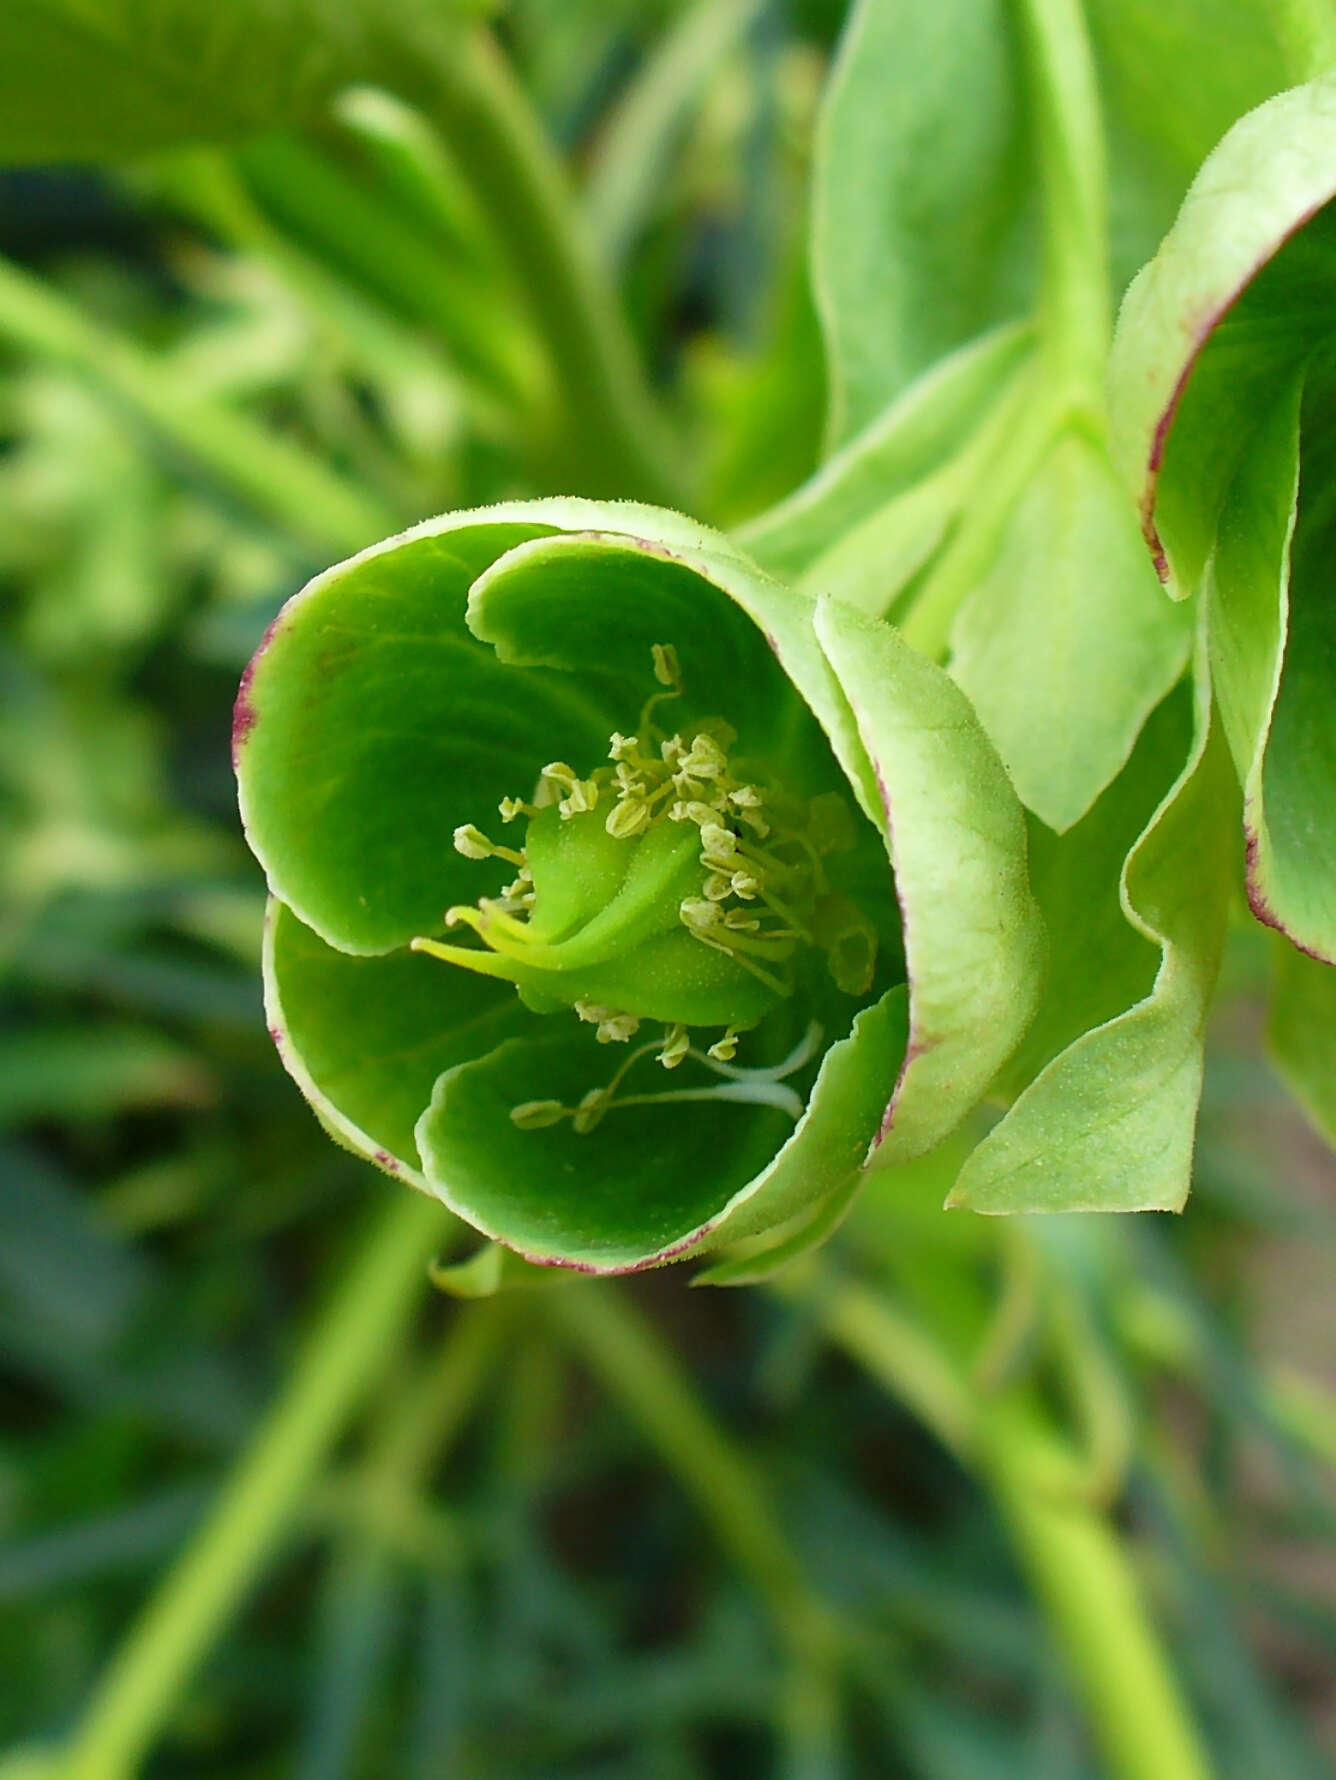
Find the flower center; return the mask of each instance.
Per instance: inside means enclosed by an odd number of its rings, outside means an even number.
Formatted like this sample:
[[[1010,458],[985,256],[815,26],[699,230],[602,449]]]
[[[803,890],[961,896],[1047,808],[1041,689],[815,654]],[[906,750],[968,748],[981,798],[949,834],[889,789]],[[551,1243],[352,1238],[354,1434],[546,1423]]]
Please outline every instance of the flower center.
[[[634,734],[612,733],[606,762],[583,777],[562,760],[543,766],[531,799],[504,798],[498,808],[503,823],[525,822],[521,846],[497,844],[472,823],[454,829],[454,848],[468,859],[505,861],[516,873],[499,895],[445,911],[446,928],[469,927],[483,944],[477,947],[418,937],[412,947],[454,965],[510,980],[534,1012],[568,1009],[595,1026],[600,1043],[630,1041],[646,1019],[662,1022],[661,1038],[636,1048],[607,1089],[593,1090],[584,1110],[541,1101],[513,1109],[516,1122],[532,1127],[570,1116],[577,1130],[591,1130],[612,1104],[642,1104],[643,1096],[612,1097],[633,1063],[651,1052],[670,1070],[691,1056],[713,1070],[731,1065],[740,1035],[793,992],[801,953],[821,954],[838,988],[858,996],[870,986],[877,948],[871,923],[829,881],[825,861],[856,844],[855,820],[838,794],[797,800],[737,752],[737,732],[718,716],[669,728],[663,718],[684,692],[676,651],[666,643],[652,648],[656,691],[645,701]],[[715,1025],[725,1029],[707,1048],[693,1047],[692,1030]],[[741,1098],[734,1080],[727,1098]]]

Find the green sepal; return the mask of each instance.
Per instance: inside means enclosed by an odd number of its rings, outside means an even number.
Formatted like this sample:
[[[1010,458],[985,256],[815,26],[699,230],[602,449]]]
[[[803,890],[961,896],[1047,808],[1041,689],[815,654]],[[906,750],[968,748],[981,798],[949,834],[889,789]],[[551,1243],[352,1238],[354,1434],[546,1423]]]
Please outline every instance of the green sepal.
[[[1266,1041],[1273,1059],[1288,1088],[1328,1145],[1336,1151],[1336,967],[1308,958],[1289,945],[1278,944]]]
[[[1224,943],[1237,809],[1224,742],[1213,726],[1202,639],[1197,654],[1193,739],[1188,760],[1125,861],[1119,884],[1124,919],[1159,952],[1150,991],[1066,1045],[1040,1072],[967,1160],[946,1203],[980,1212],[1180,1210],[1189,1191],[1195,1125],[1202,1080],[1206,1017]]]
[[[1042,920],[1028,885],[1024,817],[1000,761],[963,693],[945,673],[909,648],[892,628],[831,600],[818,606],[817,631],[848,695],[877,780],[901,913],[908,980],[909,1028],[907,1049],[878,1140],[876,1165],[905,1161],[936,1146],[977,1103],[1022,1039],[1038,1003],[1045,953]]]
[[[279,901],[271,899],[266,920],[263,963],[266,1017],[281,1058],[331,1137],[392,1175],[425,1186],[412,1129],[440,1073],[483,1047],[491,1048],[532,1022],[510,986],[460,972],[446,974],[434,961],[403,950],[387,957],[362,958],[333,949]]]
[[[1329,313],[1336,281],[1336,74],[1269,100],[1234,126],[1204,164],[1158,254],[1128,290],[1112,355],[1113,439],[1124,472],[1140,498],[1146,532],[1171,592],[1180,597],[1201,589],[1210,603],[1211,663],[1223,722],[1244,794],[1247,893],[1255,914],[1317,957],[1336,959],[1336,854],[1329,809],[1336,750],[1336,626],[1327,585],[1334,529],[1319,497],[1332,461]]]
[[[462,1262],[433,1262],[428,1271],[431,1283],[448,1296],[467,1301],[491,1298],[503,1292],[546,1286],[561,1282],[562,1275],[550,1268],[534,1266],[504,1246],[489,1241]]]

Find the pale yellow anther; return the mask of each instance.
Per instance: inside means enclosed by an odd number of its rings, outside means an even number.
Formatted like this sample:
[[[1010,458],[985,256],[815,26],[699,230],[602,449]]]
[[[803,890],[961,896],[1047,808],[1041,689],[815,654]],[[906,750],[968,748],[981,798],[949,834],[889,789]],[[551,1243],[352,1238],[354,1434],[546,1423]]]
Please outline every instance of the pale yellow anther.
[[[730,859],[736,854],[738,842],[735,835],[715,819],[715,812],[710,812],[710,819],[701,825],[701,845],[703,854],[725,860]]]
[[[637,1017],[607,1006],[584,1000],[574,1002],[574,1010],[582,1021],[595,1025],[597,1041],[601,1043],[625,1042],[635,1035],[640,1023]]]
[[[620,799],[606,817],[604,826],[608,834],[619,839],[629,839],[643,832],[650,825],[651,811],[643,799],[633,797]]]
[[[560,800],[557,808],[562,819],[569,819],[577,815],[586,813],[596,808],[599,797],[599,786],[594,779],[582,780],[573,778],[567,796]]]
[[[519,1104],[512,1108],[509,1115],[512,1123],[522,1130],[540,1130],[555,1125],[568,1115],[568,1110],[558,1100],[534,1100]]]
[[[606,1088],[596,1088],[587,1092],[582,1098],[572,1117],[573,1128],[579,1135],[587,1134],[599,1124],[607,1109],[611,1097]]]
[[[704,897],[712,902],[721,902],[733,893],[732,875],[722,872],[713,872],[706,878],[703,888]]]
[[[703,827],[707,824],[718,826],[718,812],[706,803],[698,800],[674,801],[669,811],[670,819],[676,821],[691,821]]]
[[[761,881],[752,871],[742,870],[733,872],[730,880],[733,893],[747,900],[752,900],[761,893],[762,886]]]
[[[502,821],[508,824],[521,816],[532,817],[537,814],[536,806],[520,799],[507,797],[502,799],[498,807]]]
[[[665,1069],[673,1069],[686,1059],[690,1049],[690,1038],[686,1027],[679,1023],[668,1028],[661,1048],[658,1053],[658,1060]]]
[[[722,912],[716,903],[705,899],[689,898],[682,901],[679,908],[679,914],[683,924],[694,932],[707,932],[718,926],[724,918]]]
[[[654,675],[657,682],[664,687],[677,688],[681,682],[681,671],[679,659],[675,647],[671,644],[654,644],[651,649]]]
[[[743,784],[731,788],[727,793],[728,802],[739,809],[758,809],[762,803],[762,794],[756,786],[749,784]]]
[[[613,732],[610,738],[609,759],[615,762],[629,760],[637,751],[638,742],[636,737],[628,737],[619,732]]]
[[[758,932],[761,925],[759,918],[739,909],[728,910],[724,917],[724,925],[732,931],[745,932]]]
[[[484,833],[473,824],[464,824],[455,828],[453,835],[453,842],[455,850],[466,858],[477,861],[484,860],[493,856],[496,851],[495,846]]]
[[[722,1037],[708,1048],[707,1055],[719,1062],[731,1062],[736,1055],[739,1033],[737,1028],[730,1026]]]
[[[694,736],[690,748],[681,761],[681,769],[697,777],[713,780],[720,778],[727,771],[728,765],[727,757],[716,741],[706,733],[700,732]]]

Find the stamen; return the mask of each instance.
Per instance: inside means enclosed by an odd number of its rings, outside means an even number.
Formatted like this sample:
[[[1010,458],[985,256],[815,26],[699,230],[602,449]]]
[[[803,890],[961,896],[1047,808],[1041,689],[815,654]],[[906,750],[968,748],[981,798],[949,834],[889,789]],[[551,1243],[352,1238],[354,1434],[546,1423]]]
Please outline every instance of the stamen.
[[[584,1000],[577,1000],[574,1004],[574,1010],[581,1021],[595,1025],[597,1041],[601,1043],[626,1042],[639,1030],[640,1018],[609,1007]]]
[[[454,829],[453,838],[454,849],[468,859],[478,861],[497,856],[517,866],[523,866],[526,862],[524,853],[493,843],[479,828],[472,824],[463,824]]]
[[[799,945],[813,946],[841,990],[860,995],[871,985],[876,933],[861,911],[831,889],[822,858],[856,844],[854,821],[844,800],[832,792],[804,803],[741,772],[752,767],[729,757],[738,735],[722,718],[698,720],[667,736],[650,719],[660,703],[684,696],[680,661],[672,644],[655,644],[651,649],[656,690],[643,706],[635,735],[611,732],[606,763],[583,778],[564,760],[544,765],[530,800],[505,797],[498,806],[502,822],[534,818],[554,804],[563,821],[603,808],[602,827],[614,841],[633,844],[662,822],[692,823],[699,830],[697,887],[677,904],[680,922],[694,939],[725,956],[781,999],[795,990],[794,957]],[[673,1022],[657,1040],[631,1048],[606,1087],[592,1089],[572,1108],[553,1100],[523,1102],[510,1112],[518,1128],[538,1130],[569,1117],[577,1133],[592,1132],[612,1107],[720,1098],[780,1106],[796,1120],[803,1104],[793,1090],[778,1084],[798,1063],[760,1072],[733,1069],[740,1029],[731,1025],[705,1051],[693,1048],[689,1026]],[[454,847],[469,859],[504,858],[517,873],[502,895],[446,911],[446,926],[467,925],[483,943],[478,949],[419,938],[412,947],[486,975],[527,983],[535,971],[561,969],[560,946],[540,939],[532,926],[538,895],[526,852],[499,846],[471,823],[454,830]],[[652,1052],[664,1069],[676,1069],[687,1059],[729,1080],[719,1087],[615,1098],[628,1069]],[[581,999],[573,1011],[595,1027],[598,1043],[628,1045],[642,1027],[639,1015]],[[685,864],[680,847],[669,849]]]

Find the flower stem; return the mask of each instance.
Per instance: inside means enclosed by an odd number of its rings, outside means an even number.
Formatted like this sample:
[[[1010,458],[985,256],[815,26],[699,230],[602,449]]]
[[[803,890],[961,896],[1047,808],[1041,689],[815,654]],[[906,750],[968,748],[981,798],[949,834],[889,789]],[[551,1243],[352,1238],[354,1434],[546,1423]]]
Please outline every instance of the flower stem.
[[[1059,377],[1071,384],[1073,398],[1102,411],[1103,378],[1112,318],[1109,283],[1107,174],[1098,85],[1080,0],[1019,0],[1044,196],[1044,287],[1041,302],[1041,330],[1054,353]]]
[[[486,215],[497,224],[497,241],[507,255],[546,347],[563,401],[565,472],[582,492],[673,502],[680,498],[680,481],[661,419],[643,377],[632,336],[603,272],[559,158],[490,34],[479,30],[450,40],[430,63],[412,57],[397,78],[407,97],[427,108]]]
[[[1090,1501],[1087,1469],[1026,1395],[1014,1391],[992,1399],[977,1389],[935,1337],[867,1288],[812,1262],[776,1277],[772,1287],[813,1315],[828,1336],[909,1407],[975,1475],[996,1505],[1018,1557],[1072,1672],[1112,1780],[1208,1780],[1211,1771],[1164,1648],[1146,1612],[1128,1557],[1107,1519]]]
[[[839,1732],[837,1673],[840,1631],[831,1613],[811,1590],[800,1563],[773,1514],[761,1480],[700,1403],[686,1374],[618,1287],[585,1283],[544,1293],[541,1303],[559,1330],[654,1447],[696,1503],[721,1546],[766,1602],[792,1672],[784,1691],[784,1728],[794,1771],[822,1771],[821,1758]]]
[[[145,419],[162,442],[181,452],[227,490],[322,553],[350,554],[398,527],[403,517],[337,474],[293,442],[278,437],[245,414],[200,397],[135,342],[93,319],[51,286],[9,262],[0,259],[0,337],[71,368]]]
[[[370,1388],[401,1332],[426,1279],[427,1260],[449,1235],[439,1204],[412,1192],[397,1191],[379,1226],[323,1312],[302,1358],[212,1510],[129,1634],[59,1762],[60,1780],[130,1780],[177,1702],[179,1691],[212,1644],[299,1506],[352,1412]]]

